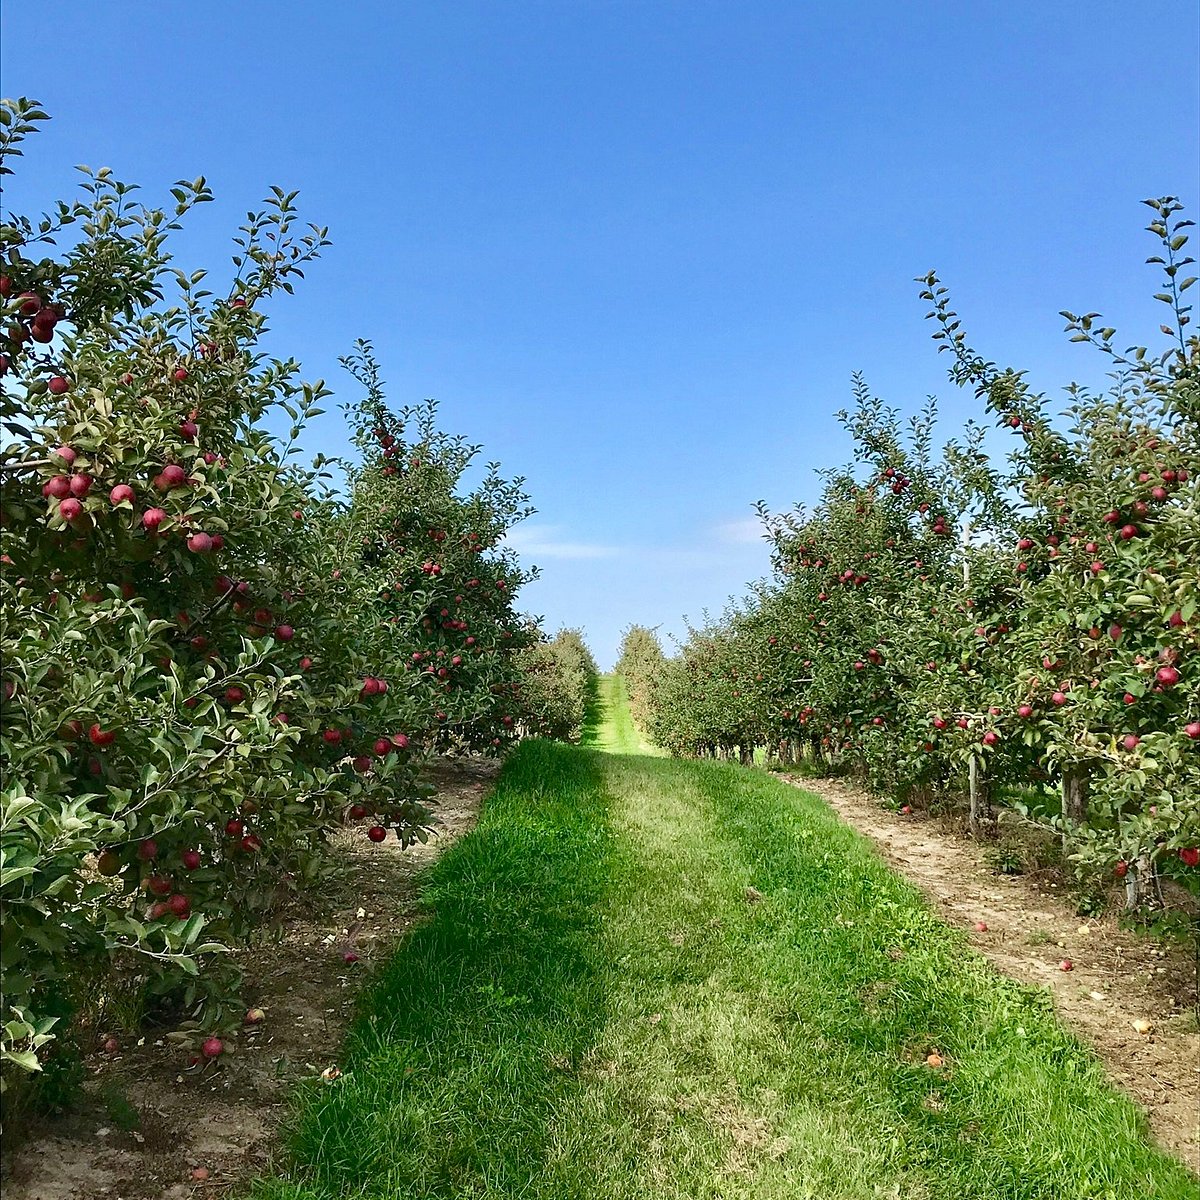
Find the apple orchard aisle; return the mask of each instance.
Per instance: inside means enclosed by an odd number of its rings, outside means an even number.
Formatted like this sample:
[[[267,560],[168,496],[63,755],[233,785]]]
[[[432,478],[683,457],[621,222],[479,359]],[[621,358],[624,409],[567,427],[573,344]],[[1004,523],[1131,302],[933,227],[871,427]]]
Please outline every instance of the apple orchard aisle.
[[[286,1175],[257,1183],[255,1197],[675,1197],[1037,1197],[1195,1198],[1196,1177],[1147,1141],[1143,1114],[1109,1087],[1098,1063],[1058,1026],[1043,999],[994,974],[816,798],[739,766],[655,758],[638,744],[618,679],[601,679],[602,714],[585,732],[592,750],[533,740],[522,745],[506,766],[477,830],[445,854],[431,874],[425,898],[435,913],[402,947],[369,990],[337,1084],[308,1092],[293,1122]]]

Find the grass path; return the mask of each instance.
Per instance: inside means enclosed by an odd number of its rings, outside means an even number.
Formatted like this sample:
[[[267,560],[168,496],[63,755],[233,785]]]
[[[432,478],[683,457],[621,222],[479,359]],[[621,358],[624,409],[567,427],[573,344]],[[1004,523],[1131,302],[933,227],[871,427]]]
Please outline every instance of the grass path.
[[[598,678],[596,693],[583,729],[583,743],[587,747],[616,754],[636,754],[661,757],[662,752],[645,741],[634,724],[629,707],[625,679],[619,675],[603,675]]]
[[[258,1200],[427,1197],[544,1200],[688,1200],[751,1197],[767,1200],[1143,1200],[1197,1200],[1196,1177],[1147,1143],[1142,1114],[1108,1087],[1099,1065],[1058,1026],[1044,997],[997,976],[819,800],[769,777],[727,764],[681,762],[643,754],[617,681],[601,680],[603,715],[588,732],[594,749],[528,741],[509,759],[477,830],[446,853],[431,872],[425,896],[434,916],[406,941],[364,996],[363,1014],[343,1057],[344,1078],[301,1097],[291,1132],[292,1163],[285,1176],[256,1186]],[[926,1065],[935,1048],[946,1065]]]

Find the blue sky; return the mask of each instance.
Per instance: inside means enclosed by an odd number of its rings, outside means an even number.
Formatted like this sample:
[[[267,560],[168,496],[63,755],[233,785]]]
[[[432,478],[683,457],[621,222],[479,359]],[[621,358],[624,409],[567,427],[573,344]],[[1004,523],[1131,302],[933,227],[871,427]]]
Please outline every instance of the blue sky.
[[[298,189],[306,217],[329,226],[334,245],[295,296],[272,309],[271,347],[351,395],[336,359],[361,335],[375,341],[395,405],[437,396],[446,423],[526,479],[539,513],[515,539],[544,572],[524,598],[550,625],[583,625],[602,664],[613,660],[620,628],[633,621],[675,631],[768,569],[750,507],[760,497],[777,509],[816,495],[815,468],[845,460],[849,445],[831,415],[848,401],[850,372],[860,368],[885,401],[911,409],[936,392],[949,436],[975,404],[947,384],[912,277],[935,267],[949,284],[971,336],[987,357],[1024,366],[1042,389],[1102,379],[1103,364],[1062,336],[1059,309],[1102,310],[1132,343],[1157,328],[1143,197],[1171,193],[1197,205],[1200,19],[1194,2],[1059,4],[1018,0],[1002,3],[607,2],[283,3],[101,4],[65,1],[3,6],[2,91],[38,97],[56,119],[31,146],[8,197],[16,210],[40,208],[73,187],[73,164],[108,165],[155,197],[177,178],[205,173],[216,194],[179,243],[185,265],[222,268],[233,228],[271,183]],[[311,448],[337,452],[345,442],[333,413],[310,431]]]

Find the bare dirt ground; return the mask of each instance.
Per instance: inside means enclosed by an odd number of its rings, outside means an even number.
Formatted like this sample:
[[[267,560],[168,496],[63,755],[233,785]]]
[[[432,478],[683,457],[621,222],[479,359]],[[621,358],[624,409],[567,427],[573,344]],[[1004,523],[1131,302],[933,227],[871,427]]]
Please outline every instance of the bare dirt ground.
[[[822,796],[846,822],[873,840],[888,863],[920,888],[946,921],[967,930],[974,946],[1005,974],[1025,984],[1048,988],[1061,1020],[1103,1060],[1116,1084],[1145,1108],[1156,1140],[1200,1172],[1200,1033],[1195,950],[1121,929],[1114,913],[1095,918],[1080,918],[1064,884],[1049,873],[1002,875],[985,862],[982,846],[957,832],[952,824],[920,813],[905,815],[883,809],[876,799],[840,781],[792,778],[788,782]],[[988,929],[975,931],[981,921]]]
[[[438,833],[427,843],[402,850],[393,838],[376,847],[357,829],[338,834],[335,849],[345,857],[347,872],[318,915],[299,911],[289,915],[278,943],[253,949],[253,970],[247,970],[246,1001],[265,1010],[265,1021],[242,1032],[233,1053],[195,1075],[187,1069],[187,1056],[176,1046],[151,1037],[114,1055],[95,1055],[81,1104],[74,1112],[34,1129],[5,1166],[4,1200],[181,1200],[224,1190],[230,1184],[247,1182],[267,1166],[278,1145],[278,1128],[295,1085],[334,1067],[365,971],[391,953],[399,939],[420,919],[414,878],[449,844],[473,827],[499,763],[476,760],[438,765]],[[347,950],[358,955],[358,962],[344,962]]]

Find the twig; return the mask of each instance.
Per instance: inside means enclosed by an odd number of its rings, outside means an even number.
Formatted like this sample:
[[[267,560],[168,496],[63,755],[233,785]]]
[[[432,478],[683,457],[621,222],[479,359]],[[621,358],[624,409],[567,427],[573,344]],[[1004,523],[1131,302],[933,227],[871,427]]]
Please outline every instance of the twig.
[[[0,472],[9,472],[13,473],[31,471],[43,467],[56,465],[52,459],[42,459],[38,460],[23,460],[15,462],[8,462],[0,463]]]

